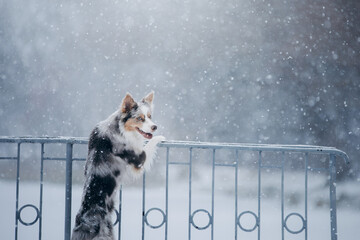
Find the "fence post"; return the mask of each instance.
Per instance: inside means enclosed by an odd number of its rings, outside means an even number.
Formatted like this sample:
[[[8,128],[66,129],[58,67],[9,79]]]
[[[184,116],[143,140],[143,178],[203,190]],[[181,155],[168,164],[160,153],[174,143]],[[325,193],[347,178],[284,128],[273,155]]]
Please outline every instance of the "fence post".
[[[19,190],[20,172],[20,149],[21,143],[18,143],[17,152],[17,170],[16,187],[16,200],[15,225],[15,240],[19,239],[18,238],[18,224],[19,214],[18,210],[19,202]]]
[[[336,210],[337,212],[336,205],[336,164],[335,166],[336,161],[336,157],[334,154],[330,154],[329,167],[330,180],[329,184],[330,194],[330,207],[331,235],[331,240],[337,240],[337,221]]]
[[[66,148],[66,182],[65,211],[65,228],[64,239],[66,240],[70,240],[71,234],[71,202],[72,196],[71,198],[72,190],[72,163],[73,147],[73,143],[67,143]]]

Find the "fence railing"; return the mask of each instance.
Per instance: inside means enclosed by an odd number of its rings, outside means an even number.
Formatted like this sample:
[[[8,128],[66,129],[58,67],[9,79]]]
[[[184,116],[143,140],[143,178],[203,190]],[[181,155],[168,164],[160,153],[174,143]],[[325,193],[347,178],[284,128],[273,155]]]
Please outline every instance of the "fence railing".
[[[169,166],[182,166],[187,168],[187,180],[188,190],[187,195],[188,207],[187,238],[192,239],[192,231],[199,231],[207,229],[210,231],[210,239],[214,239],[215,215],[214,211],[215,201],[215,172],[217,168],[222,167],[233,169],[234,185],[233,191],[234,195],[233,232],[234,239],[238,239],[238,231],[257,233],[257,239],[261,240],[262,214],[261,208],[262,200],[262,169],[279,169],[281,178],[280,186],[281,216],[281,238],[285,239],[285,232],[292,234],[303,233],[304,239],[308,239],[308,171],[321,171],[328,174],[329,184],[329,198],[330,214],[329,218],[331,239],[337,240],[336,179],[336,162],[338,157],[348,162],[347,154],[335,148],[330,147],[295,145],[242,144],[213,143],[178,141],[167,141],[158,145],[165,150],[165,205],[163,209],[158,207],[146,208],[147,183],[145,174],[143,178],[142,195],[142,217],[141,232],[142,239],[146,239],[146,228],[156,229],[163,228],[163,238],[168,240],[169,210]],[[75,145],[86,145],[89,141],[84,138],[78,138],[60,137],[56,138],[12,137],[0,137],[0,144],[11,144],[16,146],[16,154],[8,156],[6,152],[0,152],[0,160],[16,161],[16,202],[14,211],[15,217],[14,229],[15,233],[15,239],[18,239],[19,222],[25,226],[31,226],[38,222],[38,239],[42,239],[43,195],[44,161],[65,161],[66,165],[65,201],[64,240],[71,240],[71,225],[72,175],[74,161],[86,161],[86,156],[75,158],[73,154]],[[31,204],[19,205],[19,191],[22,146],[24,144],[40,144],[40,193],[38,206]],[[304,174],[304,213],[292,212],[285,216],[284,203],[284,172],[287,155],[291,153],[301,154],[302,170]],[[256,157],[257,187],[257,211],[246,210],[239,213],[238,202],[239,197],[238,190],[238,178],[239,164],[243,161],[239,157],[240,153],[245,151],[254,153]],[[195,161],[193,152],[198,149],[204,149],[211,152],[211,160],[209,160],[211,172],[211,176],[208,184],[211,186],[211,202],[210,211],[203,208],[194,209],[192,199],[193,189],[192,185],[194,172],[193,167]],[[45,155],[45,147],[51,144],[57,144],[66,145],[66,150],[63,156],[57,156]],[[121,239],[122,218],[122,204],[123,192],[121,187],[119,194],[119,207],[116,211],[116,223],[118,230],[117,239]],[[321,155],[327,159],[326,167],[310,167],[308,157]],[[216,160],[216,152],[224,149],[233,152],[235,157],[229,161]],[[26,221],[21,218],[21,212],[27,208],[33,208],[37,214],[33,221]],[[188,154],[184,161],[178,158],[170,159],[170,151],[180,148]],[[298,217],[302,226],[296,230],[291,229],[286,222],[291,217]],[[273,164],[264,160],[264,154],[269,152],[279,154],[280,160]],[[158,212],[162,219],[159,224],[151,224],[147,216],[152,212]],[[240,219],[246,215],[253,217],[254,221],[254,226],[243,226]],[[208,222],[200,227],[195,220],[197,214],[207,215]]]

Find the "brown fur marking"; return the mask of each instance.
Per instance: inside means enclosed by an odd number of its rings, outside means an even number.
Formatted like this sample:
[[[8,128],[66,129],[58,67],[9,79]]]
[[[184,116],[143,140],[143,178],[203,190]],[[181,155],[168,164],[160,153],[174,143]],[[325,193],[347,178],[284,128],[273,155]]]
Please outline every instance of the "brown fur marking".
[[[153,92],[149,93],[143,100],[145,102],[149,102],[147,103],[151,104],[153,100],[154,94]]]
[[[142,122],[137,121],[136,119],[130,118],[124,125],[125,130],[128,131],[135,131],[137,126],[139,128],[141,129],[142,125]]]
[[[136,107],[136,103],[130,94],[127,94],[123,100],[121,108],[122,113],[124,113],[128,112],[133,108],[134,108],[135,105]]]
[[[140,114],[140,116],[139,117],[143,120],[141,121],[145,121],[145,115],[144,114]]]

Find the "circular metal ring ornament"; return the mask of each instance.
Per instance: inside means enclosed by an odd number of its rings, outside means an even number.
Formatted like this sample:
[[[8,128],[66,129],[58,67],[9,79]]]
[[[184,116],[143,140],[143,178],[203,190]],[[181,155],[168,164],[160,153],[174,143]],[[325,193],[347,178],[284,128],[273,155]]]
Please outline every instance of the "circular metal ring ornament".
[[[285,219],[284,223],[284,227],[285,227],[287,231],[293,234],[297,234],[301,232],[305,229],[305,221],[303,217],[298,213],[290,213]],[[298,230],[297,231],[293,231],[288,228],[287,223],[288,218],[292,216],[298,216],[302,221],[303,226]]]
[[[119,213],[115,208],[116,220],[113,224],[114,227],[117,223],[119,223],[119,217],[120,219]]]
[[[18,218],[21,223],[26,226],[28,226],[32,225],[39,219],[40,215],[40,213],[37,207],[31,204],[27,204],[23,206],[18,210]],[[31,222],[26,222],[22,220],[21,215],[21,211],[25,209],[26,208],[28,207],[33,208],[36,212],[36,216],[34,220]]]
[[[246,232],[251,232],[255,230],[258,225],[258,218],[254,212],[250,211],[245,211],[243,212],[239,215],[237,219],[237,223],[242,230]],[[249,214],[253,216],[255,219],[255,223],[253,227],[251,228],[245,228],[241,225],[240,220],[240,218],[244,215],[246,214]]]
[[[154,229],[159,228],[164,224],[166,220],[166,216],[164,212],[159,208],[152,208],[150,209],[149,209],[146,213],[144,217],[145,223],[150,227]],[[161,223],[157,225],[152,225],[148,222],[147,218],[148,214],[152,211],[157,211],[161,213],[163,218]]]
[[[199,230],[203,230],[209,227],[212,222],[212,217],[208,211],[204,209],[199,209],[195,211],[194,211],[192,215],[191,216],[191,223],[195,228]],[[208,223],[205,226],[201,227],[195,224],[194,220],[194,216],[198,213],[200,212],[203,212],[207,214],[209,219]]]

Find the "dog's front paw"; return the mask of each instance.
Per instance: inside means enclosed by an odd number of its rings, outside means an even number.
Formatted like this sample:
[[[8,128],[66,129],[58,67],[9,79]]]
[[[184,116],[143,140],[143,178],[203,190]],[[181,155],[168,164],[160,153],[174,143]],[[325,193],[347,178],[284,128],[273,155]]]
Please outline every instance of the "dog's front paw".
[[[155,136],[145,145],[145,149],[147,149],[156,148],[157,144],[163,141],[165,141],[165,137],[161,136]]]
[[[155,136],[150,140],[149,144],[151,141],[151,144],[158,145],[156,144],[163,142],[161,141],[165,141],[165,137],[163,136]]]
[[[157,136],[153,137],[153,140],[158,143],[159,143],[166,140],[167,139],[163,136]]]

